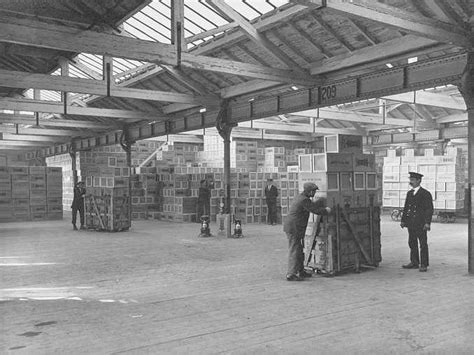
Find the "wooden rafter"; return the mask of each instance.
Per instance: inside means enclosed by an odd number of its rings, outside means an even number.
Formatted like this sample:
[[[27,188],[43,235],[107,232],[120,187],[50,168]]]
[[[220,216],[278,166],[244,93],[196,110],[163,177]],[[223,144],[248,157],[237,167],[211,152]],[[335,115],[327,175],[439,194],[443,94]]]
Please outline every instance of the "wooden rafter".
[[[48,90],[79,93],[96,95],[138,99],[154,101],[183,103],[204,104],[207,102],[213,102],[214,98],[202,96],[196,96],[174,92],[128,88],[112,85],[108,90],[106,82],[101,81],[63,76],[55,76],[43,74],[36,74],[14,71],[0,70],[0,80],[3,86],[15,88],[34,88]]]
[[[419,15],[413,14],[392,6],[385,5],[379,2],[368,1],[364,0],[354,0],[349,3],[341,0],[326,0],[326,7],[332,11],[342,14],[348,17],[353,17],[373,21],[424,37],[432,39],[440,42],[451,43],[465,47],[470,47],[468,33],[452,26],[448,28],[447,24]]]
[[[40,126],[45,127],[58,127],[81,128],[87,128],[97,130],[109,130],[112,128],[118,128],[119,126],[113,121],[106,123],[98,123],[90,121],[86,121],[69,119],[44,119],[40,118],[39,121]],[[15,114],[10,114],[0,113],[0,123],[13,123],[27,125],[36,125],[36,119],[33,115]]]
[[[223,13],[228,17],[238,24],[247,37],[267,52],[289,68],[296,71],[302,71],[298,64],[290,57],[274,44],[264,35],[259,32],[255,27],[236,11],[222,0],[206,0],[206,2],[215,7],[219,11]]]
[[[0,40],[5,42],[22,44],[75,52],[82,52],[121,58],[126,58],[146,62],[173,65],[177,64],[177,52],[175,46],[109,34],[99,33],[92,31],[72,29],[68,27],[41,23],[37,21],[11,20],[10,22],[0,21]],[[180,64],[185,67],[198,70],[211,71],[219,73],[244,76],[269,80],[279,80],[285,82],[296,82],[310,85],[312,81],[305,75],[293,70],[279,69],[262,66],[187,53],[182,53]],[[76,36],[79,31],[80,37]]]
[[[339,55],[331,58],[322,60],[312,64],[311,67],[311,73],[314,75],[326,74],[326,73],[347,68],[352,68],[358,65],[365,64],[373,62],[377,62],[384,59],[391,60],[392,57],[401,53],[408,53],[411,51],[426,47],[430,48],[437,44],[435,41],[411,35],[408,35],[401,38],[398,38],[381,43],[380,44],[359,49],[351,53]]]
[[[150,112],[110,109],[87,107],[66,106],[67,111],[65,112],[63,103],[49,101],[29,100],[6,98],[0,98],[0,109],[18,111],[43,112],[62,114],[66,114],[82,116],[88,116],[107,117],[132,120],[158,120],[167,118],[162,115],[162,114]]]

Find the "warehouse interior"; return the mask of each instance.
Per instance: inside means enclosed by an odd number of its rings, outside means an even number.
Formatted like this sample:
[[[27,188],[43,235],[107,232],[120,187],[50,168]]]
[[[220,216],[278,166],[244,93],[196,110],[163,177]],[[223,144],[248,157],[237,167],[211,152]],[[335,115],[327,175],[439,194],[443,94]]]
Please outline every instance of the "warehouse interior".
[[[107,0],[25,0],[0,3],[0,333],[1,353],[359,353],[470,353],[474,347],[473,334],[474,217],[472,210],[474,174],[474,2],[470,0]],[[431,263],[426,275],[400,268],[409,256],[406,230],[400,228],[400,211],[404,205],[411,170],[424,175],[422,184],[433,196],[434,216],[429,239]],[[307,181],[315,183],[332,213],[326,218],[310,217],[305,238],[305,265],[314,272],[313,278],[297,283],[285,282],[288,245],[283,227],[292,203]],[[74,231],[70,222],[76,182],[85,182],[84,230]],[[271,178],[278,190],[275,225],[271,225],[265,189]],[[201,207],[200,191],[203,181],[210,186],[208,207]]]

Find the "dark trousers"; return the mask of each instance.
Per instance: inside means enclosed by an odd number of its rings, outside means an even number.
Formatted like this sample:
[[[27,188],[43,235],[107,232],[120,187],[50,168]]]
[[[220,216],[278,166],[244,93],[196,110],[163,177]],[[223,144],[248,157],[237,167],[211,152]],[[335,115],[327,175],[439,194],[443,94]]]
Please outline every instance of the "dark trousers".
[[[272,224],[276,224],[277,222],[277,209],[276,200],[275,202],[271,201],[267,201],[268,212],[267,217],[267,223]]]
[[[421,228],[417,227],[418,228],[408,228],[409,235],[408,244],[410,248],[410,260],[412,264],[419,265],[420,263],[420,257],[421,259],[421,266],[429,266],[429,254],[427,240],[427,231],[424,231],[422,227]],[[418,240],[420,245],[420,253],[418,246]]]
[[[206,215],[210,217],[210,201],[199,201],[198,199],[197,208],[197,213],[198,223],[200,220],[201,216]]]
[[[287,233],[286,232],[289,244],[288,265],[288,270],[287,275],[295,275],[300,272],[304,270],[304,261],[303,240],[304,236],[298,235],[295,233]]]
[[[72,224],[75,225],[76,225],[77,212],[79,212],[80,218],[80,222],[81,226],[84,226],[84,206],[82,203],[81,205],[72,207]]]

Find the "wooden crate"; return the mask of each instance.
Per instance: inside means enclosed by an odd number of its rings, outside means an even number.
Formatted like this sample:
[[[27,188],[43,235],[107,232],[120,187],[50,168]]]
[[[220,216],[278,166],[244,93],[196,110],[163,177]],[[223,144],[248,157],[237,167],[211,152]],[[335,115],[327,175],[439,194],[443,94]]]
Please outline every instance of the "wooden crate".
[[[129,200],[128,189],[120,188],[92,188],[86,196],[85,201],[86,227],[90,229],[108,231],[119,231],[128,230],[131,225],[129,206]]]
[[[378,266],[382,259],[381,255],[380,228],[380,207],[362,207],[360,208],[335,208],[330,215],[322,217],[311,215],[305,238],[305,265],[320,272],[331,276],[343,271],[351,269],[358,271],[360,267],[365,265],[374,267]]]

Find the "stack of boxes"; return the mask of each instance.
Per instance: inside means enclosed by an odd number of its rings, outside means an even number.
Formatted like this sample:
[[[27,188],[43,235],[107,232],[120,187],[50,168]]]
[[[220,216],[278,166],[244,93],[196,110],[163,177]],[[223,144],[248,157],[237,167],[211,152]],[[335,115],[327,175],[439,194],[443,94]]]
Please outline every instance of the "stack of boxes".
[[[325,153],[299,155],[299,187],[301,191],[305,182],[313,182],[320,188],[316,196],[326,198],[329,207],[340,206],[362,207],[375,206],[379,205],[377,181],[375,166],[375,156],[371,154],[364,154],[362,150],[362,136],[339,135],[325,137]]]
[[[383,179],[383,207],[400,208],[404,206],[406,194],[410,188],[408,174],[411,171],[423,174],[422,186],[432,193],[434,208],[438,210],[457,211],[464,209],[464,192],[465,170],[462,165],[460,149],[455,148],[446,148],[446,155],[435,155],[433,149],[426,149],[424,156],[415,156],[413,149],[406,149],[403,156],[396,156],[396,150],[388,150],[388,156],[384,158]]]
[[[37,221],[62,219],[62,175],[61,168],[39,167],[0,167],[0,221],[26,221],[30,220]]]
[[[285,147],[266,147],[265,150],[265,157],[264,172],[273,172],[286,171],[286,165],[287,161],[285,153]]]

